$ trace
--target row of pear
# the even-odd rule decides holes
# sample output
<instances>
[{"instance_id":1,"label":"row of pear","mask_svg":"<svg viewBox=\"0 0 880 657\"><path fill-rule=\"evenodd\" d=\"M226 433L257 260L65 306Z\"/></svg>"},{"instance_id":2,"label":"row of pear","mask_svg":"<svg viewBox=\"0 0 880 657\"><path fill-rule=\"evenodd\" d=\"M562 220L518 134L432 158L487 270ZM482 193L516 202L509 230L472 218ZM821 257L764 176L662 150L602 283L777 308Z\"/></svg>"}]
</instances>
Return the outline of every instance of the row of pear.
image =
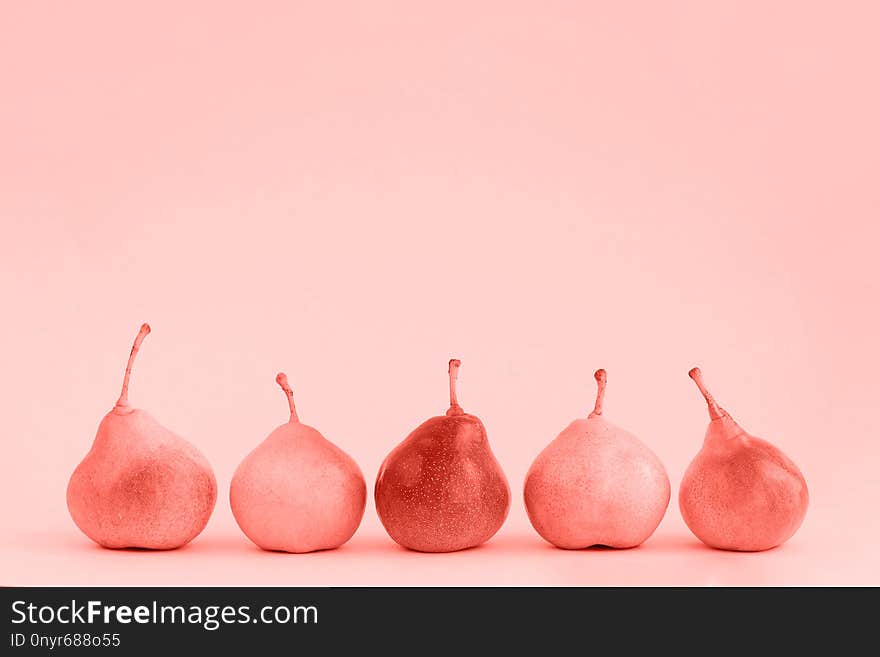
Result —
<instances>
[{"instance_id":1,"label":"row of pear","mask_svg":"<svg viewBox=\"0 0 880 657\"><path fill-rule=\"evenodd\" d=\"M175 549L193 540L205 527L216 503L217 486L211 465L197 448L156 421L150 414L129 404L128 391L133 362L151 327L143 324L131 349L119 399L100 424L92 448L70 477L66 501L74 522L90 539L107 548ZM537 533L555 546L572 550L598 545L620 548L636 547L652 535L665 514L670 498L670 480L660 459L633 434L607 421L602 413L607 373L598 369L596 405L588 417L574 420L536 457L524 481L524 499L528 516ZM488 443L485 427L477 416L464 412L458 401L456 383L460 360L449 361L449 410L415 428L384 460L375 483L376 511L391 538L404 547L422 552L447 552L474 547L490 539L504 523L510 508L510 487ZM235 518L243 533L262 549L301 553L338 547L350 539L362 520L366 502L366 482L355 460L313 428L300 422L286 375L280 372L275 379L288 398L290 418L244 458L233 475L228 498ZM719 549L755 551L773 548L790 538L802 523L808 504L808 487L798 467L775 446L746 432L720 407L706 387L698 367L689 372L707 402L710 420L702 447L684 474L679 491L679 506L686 525L705 544Z\"/></svg>"}]
</instances>

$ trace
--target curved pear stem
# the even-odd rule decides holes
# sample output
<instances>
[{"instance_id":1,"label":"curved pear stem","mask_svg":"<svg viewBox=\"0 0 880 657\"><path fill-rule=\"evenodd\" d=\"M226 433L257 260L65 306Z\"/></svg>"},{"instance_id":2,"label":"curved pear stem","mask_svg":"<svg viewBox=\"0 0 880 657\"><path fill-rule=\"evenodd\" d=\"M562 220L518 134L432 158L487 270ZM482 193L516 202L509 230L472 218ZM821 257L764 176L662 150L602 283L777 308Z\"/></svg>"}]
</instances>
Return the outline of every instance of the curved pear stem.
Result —
<instances>
[{"instance_id":1,"label":"curved pear stem","mask_svg":"<svg viewBox=\"0 0 880 657\"><path fill-rule=\"evenodd\" d=\"M594 377L597 383L598 387L596 399L593 411L589 415L590 418L602 415L604 398L607 380L607 375L605 369L600 369L595 372Z\"/></svg>"},{"instance_id":2,"label":"curved pear stem","mask_svg":"<svg viewBox=\"0 0 880 657\"><path fill-rule=\"evenodd\" d=\"M287 397L290 411L290 422L300 422L296 411L292 390L289 384L287 376L285 373L281 372L276 375L276 381L285 393Z\"/></svg>"},{"instance_id":3,"label":"curved pear stem","mask_svg":"<svg viewBox=\"0 0 880 657\"><path fill-rule=\"evenodd\" d=\"M688 373L690 378L693 379L700 391L703 395L707 403L710 417L713 420L723 417L725 413L718 405L714 398L707 388L703 379L701 371L698 367L694 367Z\"/></svg>"},{"instance_id":4,"label":"curved pear stem","mask_svg":"<svg viewBox=\"0 0 880 657\"><path fill-rule=\"evenodd\" d=\"M456 384L461 361L457 359L451 359L448 366L449 382L450 407L445 415L456 415L463 414L463 410L459 404L457 398Z\"/></svg>"},{"instance_id":5,"label":"curved pear stem","mask_svg":"<svg viewBox=\"0 0 880 657\"><path fill-rule=\"evenodd\" d=\"M118 406L126 407L129 405L128 400L128 392L131 373L134 361L141 345L144 339L152 330L148 323L143 323L134 341L128 360L124 376L121 392L116 404L117 408Z\"/></svg>"}]
</instances>

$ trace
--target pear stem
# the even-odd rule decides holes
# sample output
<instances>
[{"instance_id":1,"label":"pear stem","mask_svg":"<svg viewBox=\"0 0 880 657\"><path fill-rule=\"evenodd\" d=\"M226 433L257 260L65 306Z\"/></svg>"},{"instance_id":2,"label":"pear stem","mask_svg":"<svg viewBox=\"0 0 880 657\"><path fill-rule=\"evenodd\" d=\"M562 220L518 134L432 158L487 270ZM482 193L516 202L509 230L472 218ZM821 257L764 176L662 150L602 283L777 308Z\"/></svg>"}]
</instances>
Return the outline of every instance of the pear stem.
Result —
<instances>
[{"instance_id":1,"label":"pear stem","mask_svg":"<svg viewBox=\"0 0 880 657\"><path fill-rule=\"evenodd\" d=\"M713 396L707 388L703 379L701 371L698 367L694 367L689 372L689 376L694 381L707 402L710 418L713 420L723 417L725 413L718 405Z\"/></svg>"},{"instance_id":2,"label":"pear stem","mask_svg":"<svg viewBox=\"0 0 880 657\"><path fill-rule=\"evenodd\" d=\"M144 339L151 331L150 325L144 322L140 328L132 346L125 371L124 378L120 395L115 405L126 407L129 405L128 400L128 392L131 373L134 361L141 345Z\"/></svg>"},{"instance_id":3,"label":"pear stem","mask_svg":"<svg viewBox=\"0 0 880 657\"><path fill-rule=\"evenodd\" d=\"M607 375L605 369L600 369L595 372L594 377L597 383L598 387L596 399L593 411L589 415L590 418L602 415L604 398L607 380Z\"/></svg>"},{"instance_id":4,"label":"pear stem","mask_svg":"<svg viewBox=\"0 0 880 657\"><path fill-rule=\"evenodd\" d=\"M287 397L290 411L290 422L300 422L296 411L292 390L289 384L287 376L285 373L281 372L276 375L276 381L285 393Z\"/></svg>"},{"instance_id":5,"label":"pear stem","mask_svg":"<svg viewBox=\"0 0 880 657\"><path fill-rule=\"evenodd\" d=\"M459 404L457 398L456 384L461 361L457 359L451 359L448 366L449 382L450 407L445 415L458 415L463 413L463 410Z\"/></svg>"}]
</instances>

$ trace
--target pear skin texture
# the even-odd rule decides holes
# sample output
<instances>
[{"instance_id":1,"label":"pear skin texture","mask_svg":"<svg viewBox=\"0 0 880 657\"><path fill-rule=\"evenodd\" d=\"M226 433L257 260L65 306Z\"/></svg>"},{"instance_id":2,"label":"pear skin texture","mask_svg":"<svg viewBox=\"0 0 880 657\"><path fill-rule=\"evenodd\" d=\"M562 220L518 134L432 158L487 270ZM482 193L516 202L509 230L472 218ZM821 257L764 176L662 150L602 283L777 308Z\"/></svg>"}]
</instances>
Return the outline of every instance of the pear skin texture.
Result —
<instances>
[{"instance_id":1,"label":"pear skin texture","mask_svg":"<svg viewBox=\"0 0 880 657\"><path fill-rule=\"evenodd\" d=\"M807 485L798 467L781 451L767 441L749 435L727 414L710 422L702 448L686 470L679 489L679 504L684 522L703 543L715 548L740 551L763 551L780 545L794 534L804 519L809 501Z\"/></svg>"},{"instance_id":2,"label":"pear skin texture","mask_svg":"<svg viewBox=\"0 0 880 657\"><path fill-rule=\"evenodd\" d=\"M360 469L351 457L311 427L297 422L290 422L277 428L241 462L234 474L230 488L230 503L235 519L246 536L258 546L266 550L300 553L337 548L349 540L360 525L366 502L366 484Z\"/></svg>"},{"instance_id":3,"label":"pear skin texture","mask_svg":"<svg viewBox=\"0 0 880 657\"><path fill-rule=\"evenodd\" d=\"M160 424L145 410L116 407L103 418L91 449L73 473L67 488L67 504L74 522L93 541L107 548L141 548L162 550L178 548L195 538L207 524L216 502L217 486L210 464L197 448Z\"/></svg>"},{"instance_id":4,"label":"pear skin texture","mask_svg":"<svg viewBox=\"0 0 880 657\"><path fill-rule=\"evenodd\" d=\"M474 547L488 541L500 528L508 515L510 504L510 491L506 478L489 445L483 424L475 415L461 414L432 417L418 427L387 456L379 471L375 486L376 508L384 527L395 542L409 549L425 552L449 552Z\"/></svg>"},{"instance_id":5,"label":"pear skin texture","mask_svg":"<svg viewBox=\"0 0 880 657\"><path fill-rule=\"evenodd\" d=\"M651 536L664 516L670 497L670 484L666 471L657 456L635 436L599 416L574 421L539 454L527 474L524 487L524 499L529 518L537 532L550 543L563 549L580 549L596 545L620 548L636 547Z\"/></svg>"}]
</instances>

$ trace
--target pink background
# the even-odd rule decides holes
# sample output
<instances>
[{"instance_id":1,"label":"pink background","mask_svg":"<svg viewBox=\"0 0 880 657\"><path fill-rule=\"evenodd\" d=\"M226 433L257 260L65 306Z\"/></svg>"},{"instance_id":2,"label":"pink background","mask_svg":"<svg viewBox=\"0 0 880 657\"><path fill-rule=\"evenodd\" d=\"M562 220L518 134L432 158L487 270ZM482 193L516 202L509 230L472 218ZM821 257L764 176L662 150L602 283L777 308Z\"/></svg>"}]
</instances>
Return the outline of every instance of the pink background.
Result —
<instances>
[{"instance_id":1,"label":"pink background","mask_svg":"<svg viewBox=\"0 0 880 657\"><path fill-rule=\"evenodd\" d=\"M194 3L156 2L138 9L110 2L0 4L0 187L2 319L1 583L9 584L880 584L877 389L880 275L880 122L878 4L873 2L546 2ZM341 551L300 556L259 552L236 528L227 503L228 482L238 461L288 414L274 373L288 371L302 418L354 456L371 485L383 456L419 422L446 409L446 360L460 357L462 406L482 418L515 494L508 523L480 549L442 556L405 552L384 535L370 498L361 530ZM184 550L168 553L101 551L76 530L65 508L66 479L90 446L98 421L116 399L130 343L143 320L153 325L134 372L131 400L198 445L215 467L221 497L206 531ZM549 547L531 530L520 498L530 460L572 419L593 407L593 369L609 370L606 417L638 434L664 460L675 494L654 538L636 550L563 552ZM801 531L784 547L764 554L724 553L702 547L681 522L675 498L682 473L700 445L708 414L686 371L699 363L720 402L748 429L778 444L802 467L813 501Z\"/></svg>"}]
</instances>

